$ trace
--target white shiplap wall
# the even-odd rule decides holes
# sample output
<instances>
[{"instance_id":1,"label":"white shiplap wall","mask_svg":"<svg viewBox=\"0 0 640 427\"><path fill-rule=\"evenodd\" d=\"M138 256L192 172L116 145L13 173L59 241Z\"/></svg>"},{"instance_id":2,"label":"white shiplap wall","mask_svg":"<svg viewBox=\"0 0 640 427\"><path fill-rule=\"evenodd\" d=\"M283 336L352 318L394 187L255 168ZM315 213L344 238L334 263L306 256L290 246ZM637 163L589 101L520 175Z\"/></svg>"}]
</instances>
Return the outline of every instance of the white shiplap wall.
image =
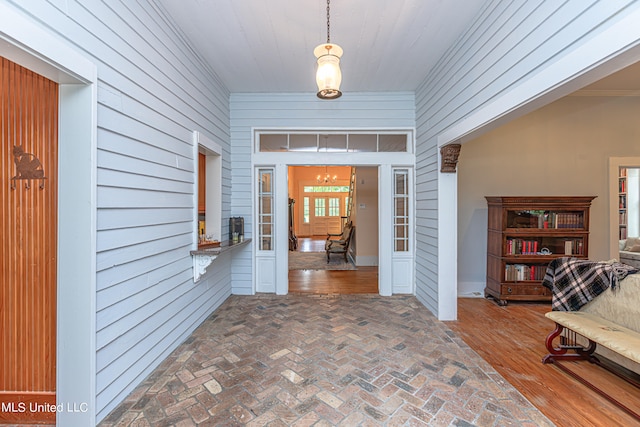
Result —
<instances>
[{"instance_id":1,"label":"white shiplap wall","mask_svg":"<svg viewBox=\"0 0 640 427\"><path fill-rule=\"evenodd\" d=\"M231 294L230 260L217 260L209 269L217 269L195 285L193 281L191 251L194 237L194 166L191 132L198 129L223 147L223 217L229 215L230 191L230 169L228 92L211 71L183 42L183 38L163 16L162 12L150 3L122 1L98 2L15 2L15 6L45 25L56 37L62 38L98 66L97 194L97 347L96 351L97 379L96 420L102 419L217 307Z\"/></svg>"},{"instance_id":2,"label":"white shiplap wall","mask_svg":"<svg viewBox=\"0 0 640 427\"><path fill-rule=\"evenodd\" d=\"M232 183L233 191L231 202L233 216L245 216L245 235L251 232L253 225L252 211L251 176L252 128L320 129L355 129L359 128L374 129L392 128L413 129L415 121L414 115L415 101L414 94L406 92L392 93L346 93L339 100L324 101L318 99L313 92L308 93L270 94L243 94L235 93L231 95L231 134L233 173ZM252 294L251 270L252 264L250 251L244 251L242 255L233 259L233 294Z\"/></svg>"},{"instance_id":3,"label":"white shiplap wall","mask_svg":"<svg viewBox=\"0 0 640 427\"><path fill-rule=\"evenodd\" d=\"M416 260L417 296L430 310L439 315L443 308L439 278L438 251L439 239L451 238L450 234L443 236L442 218L438 212L439 183L438 166L439 145L470 136L486 125L493 126L511 116L525 113L527 104L532 105L549 90L570 80L573 74L583 73L608 54L599 43L591 52L603 52L601 56L574 61L563 67L556 66L561 61L589 44L593 37L605 32L607 28L638 8L638 1L598 1L570 0L561 2L540 0L534 1L495 1L488 4L465 35L449 51L425 80L416 93L417 163L416 186L417 212L417 249ZM476 123L460 125L473 114L484 117ZM609 54L613 55L618 47L612 47ZM454 260L455 252L446 255ZM463 144L460 156L465 156Z\"/></svg>"}]
</instances>

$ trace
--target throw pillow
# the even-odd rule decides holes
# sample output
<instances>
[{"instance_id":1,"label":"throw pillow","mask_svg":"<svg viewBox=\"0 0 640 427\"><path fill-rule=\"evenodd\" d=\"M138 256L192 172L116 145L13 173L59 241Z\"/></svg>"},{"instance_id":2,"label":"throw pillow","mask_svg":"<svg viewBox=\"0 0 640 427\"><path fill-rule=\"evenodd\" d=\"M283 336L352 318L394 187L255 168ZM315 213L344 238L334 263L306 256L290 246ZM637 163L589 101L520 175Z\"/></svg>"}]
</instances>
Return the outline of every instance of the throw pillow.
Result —
<instances>
[{"instance_id":1,"label":"throw pillow","mask_svg":"<svg viewBox=\"0 0 640 427\"><path fill-rule=\"evenodd\" d=\"M639 244L632 246L629 250L629 251L634 252L640 252L640 244Z\"/></svg>"},{"instance_id":2,"label":"throw pillow","mask_svg":"<svg viewBox=\"0 0 640 427\"><path fill-rule=\"evenodd\" d=\"M624 250L627 251L631 251L631 249L633 246L640 245L640 238L635 237L631 237L626 239L626 244Z\"/></svg>"}]
</instances>

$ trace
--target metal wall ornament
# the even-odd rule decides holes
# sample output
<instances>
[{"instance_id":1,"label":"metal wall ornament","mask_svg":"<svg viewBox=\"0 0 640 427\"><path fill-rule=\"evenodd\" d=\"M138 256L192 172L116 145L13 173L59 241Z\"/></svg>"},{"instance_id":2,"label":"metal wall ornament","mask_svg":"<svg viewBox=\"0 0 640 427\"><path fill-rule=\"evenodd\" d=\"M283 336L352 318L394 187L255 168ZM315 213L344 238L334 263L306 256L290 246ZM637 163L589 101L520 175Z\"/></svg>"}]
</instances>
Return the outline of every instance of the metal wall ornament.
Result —
<instances>
[{"instance_id":1,"label":"metal wall ornament","mask_svg":"<svg viewBox=\"0 0 640 427\"><path fill-rule=\"evenodd\" d=\"M441 147L440 151L441 157L441 167L440 172L445 173L456 173L456 168L461 147L461 144L450 144Z\"/></svg>"},{"instance_id":2,"label":"metal wall ornament","mask_svg":"<svg viewBox=\"0 0 640 427\"><path fill-rule=\"evenodd\" d=\"M30 153L26 153L21 146L14 146L12 152L17 172L15 176L11 178L11 188L13 191L16 187L15 180L25 180L25 188L30 189L31 187L30 180L40 180L39 188L44 190L46 175L45 177L43 166L39 159L34 155Z\"/></svg>"}]
</instances>

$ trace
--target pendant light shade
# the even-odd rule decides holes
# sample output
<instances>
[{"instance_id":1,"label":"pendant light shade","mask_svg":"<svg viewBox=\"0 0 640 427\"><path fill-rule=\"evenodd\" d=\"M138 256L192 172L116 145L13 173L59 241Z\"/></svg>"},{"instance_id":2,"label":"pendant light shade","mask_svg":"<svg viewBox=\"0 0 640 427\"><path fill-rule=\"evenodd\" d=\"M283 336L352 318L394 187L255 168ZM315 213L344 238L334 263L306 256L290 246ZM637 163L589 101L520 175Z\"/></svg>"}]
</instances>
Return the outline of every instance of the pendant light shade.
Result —
<instances>
[{"instance_id":1,"label":"pendant light shade","mask_svg":"<svg viewBox=\"0 0 640 427\"><path fill-rule=\"evenodd\" d=\"M317 59L316 81L318 88L317 96L322 99L334 99L339 98L342 94L340 87L342 76L340 68L340 59L343 53L343 49L339 46L330 42L330 0L327 0L326 14L327 16L327 42L317 46L314 50L314 54Z\"/></svg>"},{"instance_id":2,"label":"pendant light shade","mask_svg":"<svg viewBox=\"0 0 640 427\"><path fill-rule=\"evenodd\" d=\"M340 58L343 52L342 48L335 44L325 43L318 46L314 49L314 54L317 59L317 64L316 81L318 88L317 96L322 99L334 99L340 97L343 93L339 90L342 78L340 67Z\"/></svg>"}]
</instances>

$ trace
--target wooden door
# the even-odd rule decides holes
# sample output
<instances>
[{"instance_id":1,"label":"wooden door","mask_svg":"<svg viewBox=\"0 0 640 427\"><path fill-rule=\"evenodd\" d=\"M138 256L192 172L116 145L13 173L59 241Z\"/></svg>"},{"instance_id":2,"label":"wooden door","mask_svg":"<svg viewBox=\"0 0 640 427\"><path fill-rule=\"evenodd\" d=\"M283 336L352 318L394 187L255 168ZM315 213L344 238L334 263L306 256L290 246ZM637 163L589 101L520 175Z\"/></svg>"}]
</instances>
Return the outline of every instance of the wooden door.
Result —
<instances>
[{"instance_id":1,"label":"wooden door","mask_svg":"<svg viewBox=\"0 0 640 427\"><path fill-rule=\"evenodd\" d=\"M328 219L326 201L327 203L326 197L317 196L312 198L312 206L311 225L311 229L312 235L317 236L327 235L327 229Z\"/></svg>"},{"instance_id":2,"label":"wooden door","mask_svg":"<svg viewBox=\"0 0 640 427\"><path fill-rule=\"evenodd\" d=\"M57 248L57 184L58 84L0 57L0 210L0 285L0 415L0 423L17 422L55 421L55 412L51 406L56 404L56 270Z\"/></svg>"},{"instance_id":3,"label":"wooden door","mask_svg":"<svg viewBox=\"0 0 640 427\"><path fill-rule=\"evenodd\" d=\"M337 234L341 232L341 215L344 211L344 205L341 201L345 199L340 193L336 193L329 196L323 195L315 196L311 198L311 211L310 222L312 235L317 236L325 236L329 233Z\"/></svg>"}]
</instances>

